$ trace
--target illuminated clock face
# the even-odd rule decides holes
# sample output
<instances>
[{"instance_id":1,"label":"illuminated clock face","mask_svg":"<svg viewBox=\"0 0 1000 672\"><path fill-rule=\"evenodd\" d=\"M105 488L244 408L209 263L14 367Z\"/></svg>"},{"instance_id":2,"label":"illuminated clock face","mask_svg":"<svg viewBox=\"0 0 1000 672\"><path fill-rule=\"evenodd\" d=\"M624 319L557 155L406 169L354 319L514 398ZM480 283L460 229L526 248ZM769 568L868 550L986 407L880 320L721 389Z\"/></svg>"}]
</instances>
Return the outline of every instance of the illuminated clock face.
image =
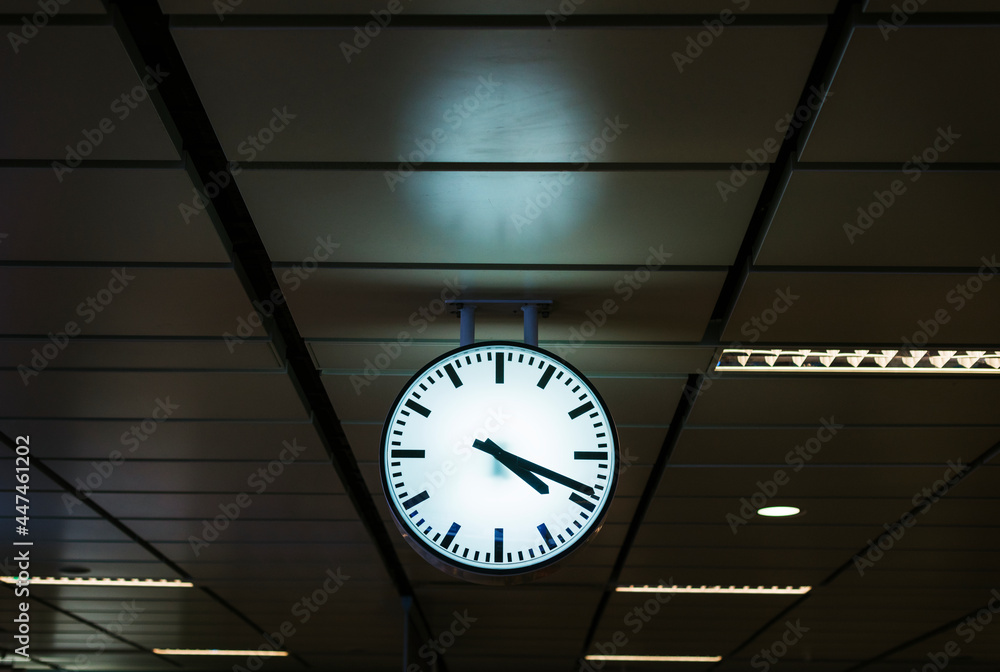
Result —
<instances>
[{"instance_id":1,"label":"illuminated clock face","mask_svg":"<svg viewBox=\"0 0 1000 672\"><path fill-rule=\"evenodd\" d=\"M488 583L517 582L542 573L575 549L599 529L615 491L619 465L617 433L604 401L581 373L555 355L530 345L502 342L485 342L459 348L431 362L407 383L388 414L381 442L381 473L383 488L397 524L413 548L438 568L468 580Z\"/></svg>"}]
</instances>

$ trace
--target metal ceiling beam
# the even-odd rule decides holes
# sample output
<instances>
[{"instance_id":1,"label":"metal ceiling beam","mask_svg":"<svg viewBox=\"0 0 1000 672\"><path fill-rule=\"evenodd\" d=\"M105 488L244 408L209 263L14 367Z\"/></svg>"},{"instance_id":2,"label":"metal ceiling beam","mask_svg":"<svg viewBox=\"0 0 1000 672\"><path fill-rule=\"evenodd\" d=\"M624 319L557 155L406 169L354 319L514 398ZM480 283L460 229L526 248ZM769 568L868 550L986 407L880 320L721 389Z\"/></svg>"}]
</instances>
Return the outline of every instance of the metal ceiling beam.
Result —
<instances>
[{"instance_id":1,"label":"metal ceiling beam","mask_svg":"<svg viewBox=\"0 0 1000 672\"><path fill-rule=\"evenodd\" d=\"M237 274L250 300L262 302L275 291L281 291L267 252L229 169L230 165L170 31L170 23L155 0L106 0L113 22L137 73L147 66L160 66L171 75L150 95L168 129L172 128L191 171L203 184L212 183L212 175L228 174L230 181L211 202L219 235L230 253ZM273 338L276 351L287 365L288 375L307 410L341 481L390 578L401 597L412 597L414 591L366 485L342 427L286 302L282 301L275 308L272 316L264 320L268 332ZM426 615L414 598L412 613L414 625L429 638L434 632ZM442 660L438 669L445 670Z\"/></svg>"},{"instance_id":2,"label":"metal ceiling beam","mask_svg":"<svg viewBox=\"0 0 1000 672\"><path fill-rule=\"evenodd\" d=\"M738 300L741 289L752 268L755 245L767 222L770 210L779 198L798 144L801 127L784 139L766 180L735 261L730 269L702 341L719 341ZM588 630L580 655L581 659L586 655L596 635L596 631L650 505L655 495L671 455L693 406L705 377L691 374L677 406L662 447L650 475ZM798 101L798 106L806 105L814 86L820 85L832 75L832 64L838 62L850 33L849 17L857 11L857 0L840 0L833 15L828 19L826 32Z\"/></svg>"},{"instance_id":3,"label":"metal ceiling beam","mask_svg":"<svg viewBox=\"0 0 1000 672\"><path fill-rule=\"evenodd\" d=\"M790 127L790 134L784 138L774 161L769 165L767 176L737 255L724 284L703 339L707 341L720 340L733 313L745 282L754 268L754 258L771 217L778 204L791 173L802 141L807 138L812 126L822 109L822 102L801 127ZM839 0L834 12L828 19L827 28L794 110L811 108L808 102L814 90L825 91L832 80L852 34L856 18L860 12L859 0Z\"/></svg>"}]
</instances>

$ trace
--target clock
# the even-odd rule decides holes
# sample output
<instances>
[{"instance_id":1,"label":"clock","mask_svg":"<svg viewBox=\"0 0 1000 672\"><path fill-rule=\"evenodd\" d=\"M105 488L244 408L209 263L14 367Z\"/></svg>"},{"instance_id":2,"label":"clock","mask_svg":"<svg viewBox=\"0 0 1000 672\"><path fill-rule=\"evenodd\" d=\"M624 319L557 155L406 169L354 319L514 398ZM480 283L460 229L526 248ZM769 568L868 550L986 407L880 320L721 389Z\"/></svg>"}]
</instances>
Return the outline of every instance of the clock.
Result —
<instances>
[{"instance_id":1,"label":"clock","mask_svg":"<svg viewBox=\"0 0 1000 672\"><path fill-rule=\"evenodd\" d=\"M570 364L541 348L521 343L494 341L463 346L431 361L410 379L391 406L383 429L380 454L381 483L394 520L409 544L424 558L442 571L476 583L517 584L546 574L599 531L615 491L619 469L618 439L612 417L594 386Z\"/></svg>"}]
</instances>

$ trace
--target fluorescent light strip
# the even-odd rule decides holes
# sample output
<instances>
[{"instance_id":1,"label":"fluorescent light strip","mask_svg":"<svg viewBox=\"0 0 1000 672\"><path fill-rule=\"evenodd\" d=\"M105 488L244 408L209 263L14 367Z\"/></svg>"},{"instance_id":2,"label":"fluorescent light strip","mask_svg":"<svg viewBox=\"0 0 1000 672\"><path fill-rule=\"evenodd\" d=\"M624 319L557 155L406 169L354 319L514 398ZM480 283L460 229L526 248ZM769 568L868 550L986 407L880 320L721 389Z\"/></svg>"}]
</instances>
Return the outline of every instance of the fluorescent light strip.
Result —
<instances>
[{"instance_id":1,"label":"fluorescent light strip","mask_svg":"<svg viewBox=\"0 0 1000 672\"><path fill-rule=\"evenodd\" d=\"M261 650L233 650L211 649L164 649L154 648L153 652L160 655L180 655L203 656L248 656L271 657L284 657L290 655L285 651Z\"/></svg>"},{"instance_id":2,"label":"fluorescent light strip","mask_svg":"<svg viewBox=\"0 0 1000 672\"><path fill-rule=\"evenodd\" d=\"M193 587L193 583L177 580L142 579L106 578L92 577L31 577L28 581L29 585L58 585L107 587L112 586L139 587L173 588L184 587ZM7 576L0 578L0 582L14 584L18 582L18 577Z\"/></svg>"},{"instance_id":3,"label":"fluorescent light strip","mask_svg":"<svg viewBox=\"0 0 1000 672\"><path fill-rule=\"evenodd\" d=\"M805 594L811 590L811 586L803 586L797 587L791 586L783 587L775 586L771 587L761 586L756 587L746 586L741 587L733 586L726 587L722 586L680 586L676 585L668 586L620 586L616 587L616 592L699 594L779 594L783 595L794 594Z\"/></svg>"},{"instance_id":4,"label":"fluorescent light strip","mask_svg":"<svg viewBox=\"0 0 1000 672\"><path fill-rule=\"evenodd\" d=\"M787 372L839 372L864 373L881 372L902 373L995 374L1000 373L1000 350L989 351L857 349L853 350L778 349L725 348L714 370L725 372L757 372L764 371Z\"/></svg>"},{"instance_id":5,"label":"fluorescent light strip","mask_svg":"<svg viewBox=\"0 0 1000 672\"><path fill-rule=\"evenodd\" d=\"M585 660L623 661L636 662L717 662L722 660L722 656L655 656L627 655L586 655Z\"/></svg>"}]
</instances>

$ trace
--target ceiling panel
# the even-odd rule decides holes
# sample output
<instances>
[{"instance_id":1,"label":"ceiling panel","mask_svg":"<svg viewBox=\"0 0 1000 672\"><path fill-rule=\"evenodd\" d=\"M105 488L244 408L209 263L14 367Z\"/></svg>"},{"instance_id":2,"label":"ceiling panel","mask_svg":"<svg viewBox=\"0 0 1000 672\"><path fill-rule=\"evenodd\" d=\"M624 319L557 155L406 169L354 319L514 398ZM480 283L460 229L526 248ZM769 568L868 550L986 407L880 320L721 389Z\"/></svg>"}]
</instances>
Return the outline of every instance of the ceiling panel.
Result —
<instances>
[{"instance_id":1,"label":"ceiling panel","mask_svg":"<svg viewBox=\"0 0 1000 672\"><path fill-rule=\"evenodd\" d=\"M239 337L262 336L265 332L251 320L254 309L240 285L235 272L226 268L169 268L116 266L112 267L0 267L0 283L10 286L31 287L31 292L14 292L1 304L7 318L6 333L14 335L44 335L56 331L59 341L65 340L66 335L165 336L195 336L222 337L228 332L232 337L230 347L239 348ZM47 301L37 302L37 296L47 296Z\"/></svg>"},{"instance_id":2,"label":"ceiling panel","mask_svg":"<svg viewBox=\"0 0 1000 672\"><path fill-rule=\"evenodd\" d=\"M286 294L289 306L305 337L358 338L378 337L403 342L411 338L458 339L458 318L448 314L444 301L456 298L508 299L512 296L554 301L551 315L539 320L539 341L638 340L669 341L690 341L701 339L725 274L717 271L660 271L653 273L599 270L587 273L547 270L477 270L319 269L293 293ZM485 312L476 318L478 340L523 340L523 328L518 320ZM345 286L353 287L351 292L340 291Z\"/></svg>"},{"instance_id":3,"label":"ceiling panel","mask_svg":"<svg viewBox=\"0 0 1000 672\"><path fill-rule=\"evenodd\" d=\"M984 263L982 257L1000 248L1000 233L995 225L1000 211L990 196L1000 185L1000 173L992 171L935 171L919 172L904 169L895 171L797 170L793 172L768 227L755 261L761 265L978 267Z\"/></svg>"},{"instance_id":4,"label":"ceiling panel","mask_svg":"<svg viewBox=\"0 0 1000 672\"><path fill-rule=\"evenodd\" d=\"M988 0L924 0L921 6L922 11L933 12L986 12L995 11L995 5ZM863 10L867 12L877 12L892 13L894 0L868 0Z\"/></svg>"},{"instance_id":5,"label":"ceiling panel","mask_svg":"<svg viewBox=\"0 0 1000 672\"><path fill-rule=\"evenodd\" d=\"M0 0L0 11L7 14L24 14L31 15L39 10L39 6L36 0ZM60 7L60 13L73 14L77 13L84 14L103 14L107 12L99 0L82 0L78 3L74 2L70 5Z\"/></svg>"},{"instance_id":6,"label":"ceiling panel","mask_svg":"<svg viewBox=\"0 0 1000 672\"><path fill-rule=\"evenodd\" d=\"M105 372L48 371L32 379L26 388L17 372L5 371L0 376L0 396L6 416L18 418L84 418L91 417L144 419L179 418L305 419L306 413L288 377L283 373L243 373ZM143 441L137 436L129 438L129 446Z\"/></svg>"},{"instance_id":7,"label":"ceiling panel","mask_svg":"<svg viewBox=\"0 0 1000 672\"><path fill-rule=\"evenodd\" d=\"M945 473L954 474L946 466L904 468L887 467L840 468L807 467L793 477L789 474L788 483L779 486L779 494L767 502L772 505L795 504L790 498L807 495L823 497L836 497L846 492L869 497L877 495L910 499L917 493L943 479ZM737 496L750 497L761 488L756 482L771 482L775 472L774 467L676 467L668 466L660 485L660 492L676 496L684 495ZM960 486L963 496L990 496L997 482L994 476L991 483L983 482L977 483L970 478ZM769 522L773 525L795 525L794 519L781 519ZM912 506L899 511L899 515L909 510Z\"/></svg>"},{"instance_id":8,"label":"ceiling panel","mask_svg":"<svg viewBox=\"0 0 1000 672\"><path fill-rule=\"evenodd\" d=\"M133 422L116 418L102 419L44 419L40 420L0 419L0 430L11 436L25 434L37 437L38 444L32 451L38 457L64 459L107 458L109 450L127 448L130 459L190 460L201 459L235 460L272 459L279 455L287 442L292 443L302 460L326 460L327 455L313 426L303 421L296 422L286 421L273 422L196 420L180 418L179 410L171 419L155 426L157 431L142 434L148 438L139 441L137 447L131 440Z\"/></svg>"},{"instance_id":9,"label":"ceiling panel","mask_svg":"<svg viewBox=\"0 0 1000 672\"><path fill-rule=\"evenodd\" d=\"M383 171L275 170L247 169L237 177L272 260L292 263L308 258L320 239L328 237L340 244L330 260L339 263L591 264L682 265L728 265L733 261L766 174L758 171L741 189L724 200L718 197L717 183L729 178L729 171L593 171L535 172L436 171L416 173L398 183ZM583 250L576 242L585 239L591 243Z\"/></svg>"},{"instance_id":10,"label":"ceiling panel","mask_svg":"<svg viewBox=\"0 0 1000 672\"><path fill-rule=\"evenodd\" d=\"M191 205L194 184L184 168L145 169L109 168L80 168L60 181L53 179L52 168L0 168L0 211L6 221L5 231L8 235L0 249L0 255L7 260L98 262L171 262L175 261L229 263L230 259L208 215L185 218L180 204Z\"/></svg>"},{"instance_id":11,"label":"ceiling panel","mask_svg":"<svg viewBox=\"0 0 1000 672\"><path fill-rule=\"evenodd\" d=\"M1000 441L1000 427L869 427L843 426L836 417L826 416L811 426L789 428L773 427L686 427L671 457L671 464L771 464L799 471L807 464L943 464L960 452L970 456L979 454Z\"/></svg>"},{"instance_id":12,"label":"ceiling panel","mask_svg":"<svg viewBox=\"0 0 1000 672\"><path fill-rule=\"evenodd\" d=\"M18 41L17 49L4 49L0 58L0 86L19 105L5 106L0 114L0 155L1 159L47 159L60 162L62 166L51 166L49 178L56 184L77 178L73 170L81 158L111 160L178 160L180 156L148 93L169 77L169 70L137 73L112 26L46 26L25 43ZM37 2L32 13L40 11Z\"/></svg>"},{"instance_id":13,"label":"ceiling panel","mask_svg":"<svg viewBox=\"0 0 1000 672\"><path fill-rule=\"evenodd\" d=\"M331 467L321 463L290 462L288 456L285 461L248 461L243 463L139 460L122 462L99 486L102 492L126 492L134 489L151 492L200 492L219 493L219 503L231 508L237 493L246 493L252 501L254 494L289 492L314 493L318 494L342 492L342 488ZM67 480L85 479L96 469L90 461L63 460L51 463L51 467Z\"/></svg>"},{"instance_id":14,"label":"ceiling panel","mask_svg":"<svg viewBox=\"0 0 1000 672\"><path fill-rule=\"evenodd\" d=\"M881 494L866 498L860 493L844 494L828 497L810 494L795 496L796 503L806 512L798 521L814 525L828 525L845 524L877 528L887 521L897 520L903 513L913 508L912 497L889 497ZM740 515L744 505L742 499L750 496L744 491L737 491L729 495L705 496L689 499L661 491L652 501L644 521L651 524L658 523L720 524L726 522L728 514ZM980 524L988 520L1000 506L1000 498L963 496L958 488L946 501L940 501L920 516L921 524L958 526ZM767 525L768 521L759 517L752 519L755 525ZM788 472L789 478L797 478L794 472ZM753 482L750 495L758 488Z\"/></svg>"},{"instance_id":15,"label":"ceiling panel","mask_svg":"<svg viewBox=\"0 0 1000 672\"><path fill-rule=\"evenodd\" d=\"M225 506L224 495L170 492L163 494L151 492L147 493L95 493L94 498L97 503L123 520L168 518L173 519L200 519L218 515L220 505ZM272 520L281 521L298 520L357 520L357 514L346 495L287 493L267 491L253 497L252 504L239 516L245 520ZM336 475L331 473L327 477L332 481L336 481Z\"/></svg>"},{"instance_id":16,"label":"ceiling panel","mask_svg":"<svg viewBox=\"0 0 1000 672\"><path fill-rule=\"evenodd\" d=\"M244 14L321 14L334 13L367 15L371 10L385 9L385 3L368 0L344 0L332 8L325 0L300 0L293 5L277 0L244 0L237 5L228 5L225 16ZM724 0L672 0L668 3L652 0L634 0L624 3L613 0L592 0L585 4L575 5L575 11L585 14L626 13L713 14L732 6ZM544 11L529 0L486 0L473 6L454 0L429 0L417 6L407 7L407 14L538 14ZM834 0L820 0L804 5L797 0L761 0L750 5L739 5L740 10L750 13L827 13L833 11ZM164 12L175 14L212 14L218 12L200 0L158 0ZM973 4L976 0L964 0L963 4ZM14 3L20 0L7 0Z\"/></svg>"},{"instance_id":17,"label":"ceiling panel","mask_svg":"<svg viewBox=\"0 0 1000 672\"><path fill-rule=\"evenodd\" d=\"M848 426L859 424L994 424L996 417L994 412L1000 388L992 378L935 376L849 377L786 374L769 378L727 377L715 380L711 388L699 396L690 417L692 423L699 425L801 424L818 427L821 418L831 417ZM955 446L956 453L965 452L971 458L969 446Z\"/></svg>"},{"instance_id":18,"label":"ceiling panel","mask_svg":"<svg viewBox=\"0 0 1000 672\"><path fill-rule=\"evenodd\" d=\"M874 26L855 28L830 88L831 94L819 114L800 156L803 161L861 161L905 163L915 156L924 163L987 162L1000 160L1000 134L980 82L997 77L1000 29L994 26L906 26L888 33ZM912 109L920 109L920 115L908 114ZM916 161L909 167L921 169Z\"/></svg>"},{"instance_id":19,"label":"ceiling panel","mask_svg":"<svg viewBox=\"0 0 1000 672\"><path fill-rule=\"evenodd\" d=\"M914 347L926 344L981 344L994 342L1000 326L1000 283L990 283L1000 268L990 248L983 248L985 258L965 272L925 274L896 273L756 272L748 277L723 338L741 342L855 343L865 345L886 343Z\"/></svg>"},{"instance_id":20,"label":"ceiling panel","mask_svg":"<svg viewBox=\"0 0 1000 672\"><path fill-rule=\"evenodd\" d=\"M744 151L778 135L774 127L794 106L823 31L821 26L734 27L685 75L671 63L671 52L684 50L691 27L567 30L385 29L375 47L348 62L339 45L355 38L351 28L244 30L215 30L175 27L172 32L230 160L256 160L258 151L240 143L267 125L278 110L296 117L274 123L284 128L258 153L264 161L401 161L400 154L418 161L583 162L587 145L602 151L589 162L630 161L723 162L744 160ZM431 147L421 160L416 139ZM659 63L659 67L637 68L634 63ZM756 54L754 59L738 57L747 51Z\"/></svg>"},{"instance_id":21,"label":"ceiling panel","mask_svg":"<svg viewBox=\"0 0 1000 672\"><path fill-rule=\"evenodd\" d=\"M57 361L59 368L113 368L117 369L138 368L161 369L276 369L282 366L269 342L247 340L236 347L229 347L224 339L136 340L126 338L92 340L79 337L68 347L59 353ZM59 345L50 339L0 339L0 366L15 368L19 365L29 366L39 352L44 357Z\"/></svg>"}]
</instances>

